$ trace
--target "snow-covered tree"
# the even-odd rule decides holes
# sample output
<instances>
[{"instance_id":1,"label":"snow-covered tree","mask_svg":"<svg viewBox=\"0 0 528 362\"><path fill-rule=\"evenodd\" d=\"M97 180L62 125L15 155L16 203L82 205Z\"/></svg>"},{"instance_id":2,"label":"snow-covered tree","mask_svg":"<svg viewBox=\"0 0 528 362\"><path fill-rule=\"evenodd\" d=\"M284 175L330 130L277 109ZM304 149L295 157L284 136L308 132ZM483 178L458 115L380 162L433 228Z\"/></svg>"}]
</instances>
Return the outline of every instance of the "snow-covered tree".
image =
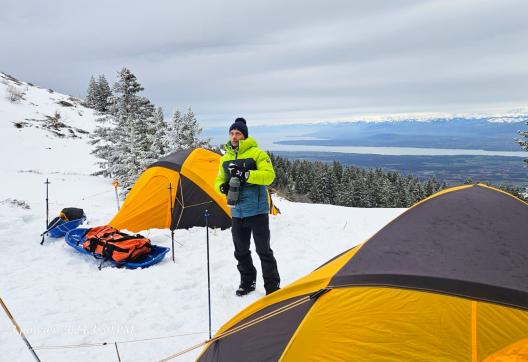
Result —
<instances>
[{"instance_id":1,"label":"snow-covered tree","mask_svg":"<svg viewBox=\"0 0 528 362\"><path fill-rule=\"evenodd\" d=\"M202 131L194 113L189 106L188 112L183 116L179 110L177 110L173 113L170 124L168 134L168 144L172 152L182 150L199 147L211 147L210 143L210 139L202 140L198 137Z\"/></svg>"},{"instance_id":2,"label":"snow-covered tree","mask_svg":"<svg viewBox=\"0 0 528 362\"><path fill-rule=\"evenodd\" d=\"M516 141L520 146L523 150L528 151L528 131L518 131L519 135L522 136L522 139L517 139ZM524 159L524 162L528 164L528 159ZM528 122L527 123L528 125Z\"/></svg>"},{"instance_id":3,"label":"snow-covered tree","mask_svg":"<svg viewBox=\"0 0 528 362\"><path fill-rule=\"evenodd\" d=\"M168 154L170 150L168 141L168 126L167 122L165 122L162 108L158 107L153 115L153 120L152 120L155 131L151 140L151 149L156 158L160 158Z\"/></svg>"},{"instance_id":4,"label":"snow-covered tree","mask_svg":"<svg viewBox=\"0 0 528 362\"><path fill-rule=\"evenodd\" d=\"M210 139L204 140L199 139L199 135L201 134L202 130L194 113L190 106L188 111L183 117L183 125L181 129L182 134L181 137L182 143L185 148L206 147L210 147Z\"/></svg>"},{"instance_id":5,"label":"snow-covered tree","mask_svg":"<svg viewBox=\"0 0 528 362\"><path fill-rule=\"evenodd\" d=\"M143 88L135 76L130 70L123 68L118 74L118 79L113 88L113 92L102 92L108 95L100 99L105 101L106 109L97 120L99 124L93 133L91 142L94 146L92 153L100 159L98 163L101 169L100 174L113 177L122 185L125 195L135 182L140 173L151 164L170 152L198 147L210 147L209 140L201 140L199 136L201 132L197 119L191 109L183 116L179 111L175 111L169 124L165 122L162 108L156 109L148 99L139 95ZM105 88L106 79L102 75L99 79L100 90Z\"/></svg>"},{"instance_id":6,"label":"snow-covered tree","mask_svg":"<svg viewBox=\"0 0 528 362\"><path fill-rule=\"evenodd\" d=\"M331 168L319 162L315 163L315 171L312 186L308 194L311 200L315 203L323 203L332 204L334 203L336 187L336 181L333 173Z\"/></svg>"},{"instance_id":7,"label":"snow-covered tree","mask_svg":"<svg viewBox=\"0 0 528 362\"><path fill-rule=\"evenodd\" d=\"M98 97L98 88L97 83L92 75L90 79L88 85L87 94L84 101L84 105L89 108L96 109L97 105Z\"/></svg>"},{"instance_id":8,"label":"snow-covered tree","mask_svg":"<svg viewBox=\"0 0 528 362\"><path fill-rule=\"evenodd\" d=\"M104 75L99 75L97 82L93 76L90 79L87 91L87 95L84 102L85 106L93 109L103 113L109 111L110 102L110 98L112 94L110 87Z\"/></svg>"},{"instance_id":9,"label":"snow-covered tree","mask_svg":"<svg viewBox=\"0 0 528 362\"><path fill-rule=\"evenodd\" d=\"M180 111L177 108L172 115L168 129L167 134L167 143L171 153L183 149L182 144L182 140L180 139L182 124L182 116Z\"/></svg>"},{"instance_id":10,"label":"snow-covered tree","mask_svg":"<svg viewBox=\"0 0 528 362\"><path fill-rule=\"evenodd\" d=\"M107 112L110 106L110 99L112 95L111 89L104 75L99 75L97 83L97 100L95 109L101 112Z\"/></svg>"},{"instance_id":11,"label":"snow-covered tree","mask_svg":"<svg viewBox=\"0 0 528 362\"><path fill-rule=\"evenodd\" d=\"M152 155L151 143L155 132L154 117L154 107L149 100L138 95L144 89L130 70L123 68L118 74L118 79L113 88L113 95L109 99L108 113L101 116L98 121L101 125L96 128L92 137L92 143L95 147L92 153L102 160L99 165L102 169L100 173L118 179L126 193L133 184L146 165L157 158Z\"/></svg>"}]
</instances>

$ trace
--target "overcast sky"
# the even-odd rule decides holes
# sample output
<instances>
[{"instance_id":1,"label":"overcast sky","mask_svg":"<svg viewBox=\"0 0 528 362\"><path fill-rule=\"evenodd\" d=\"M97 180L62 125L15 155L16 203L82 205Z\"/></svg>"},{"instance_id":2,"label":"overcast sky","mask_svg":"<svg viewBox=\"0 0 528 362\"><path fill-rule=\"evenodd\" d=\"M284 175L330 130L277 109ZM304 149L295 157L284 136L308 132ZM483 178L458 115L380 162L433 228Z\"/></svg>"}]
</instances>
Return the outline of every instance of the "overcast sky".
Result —
<instances>
[{"instance_id":1,"label":"overcast sky","mask_svg":"<svg viewBox=\"0 0 528 362\"><path fill-rule=\"evenodd\" d=\"M112 84L115 80L117 71L124 66L131 69L145 88L144 94L167 113L192 106L203 126L224 125L238 115L245 116L250 124L348 120L365 115L424 112L482 112L492 110L507 110L528 105L528 2L504 0L372 1L291 1L285 0L247 1L108 1L0 0L0 70L21 79L71 95L84 96L90 75L104 74Z\"/></svg>"}]
</instances>

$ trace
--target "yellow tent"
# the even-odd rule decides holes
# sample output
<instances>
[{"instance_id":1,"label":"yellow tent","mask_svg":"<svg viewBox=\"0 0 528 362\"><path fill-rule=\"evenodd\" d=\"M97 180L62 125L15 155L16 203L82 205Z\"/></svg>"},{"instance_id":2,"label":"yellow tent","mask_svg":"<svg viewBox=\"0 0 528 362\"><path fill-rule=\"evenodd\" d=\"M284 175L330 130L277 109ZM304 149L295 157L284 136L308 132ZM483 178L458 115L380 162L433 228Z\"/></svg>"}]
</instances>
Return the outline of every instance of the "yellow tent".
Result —
<instances>
[{"instance_id":1,"label":"yellow tent","mask_svg":"<svg viewBox=\"0 0 528 362\"><path fill-rule=\"evenodd\" d=\"M296 282L256 302L241 312L223 326L201 354L199 361L446 361L528 361L528 241L525 224L528 219L528 204L501 191L480 184L457 187L445 190L413 206L364 243L345 252Z\"/></svg>"},{"instance_id":2,"label":"yellow tent","mask_svg":"<svg viewBox=\"0 0 528 362\"><path fill-rule=\"evenodd\" d=\"M108 224L118 229L125 229L135 232L152 228L170 228L171 230L196 226L205 226L205 210L209 213L208 222L209 227L226 229L231 226L231 220L230 211L227 205L225 196L217 194L213 188L215 178L218 172L220 157L218 153L202 148L196 148L173 153L165 157L148 167L141 175L133 186L120 210ZM272 205L271 209L273 214L277 214L277 209Z\"/></svg>"}]
</instances>

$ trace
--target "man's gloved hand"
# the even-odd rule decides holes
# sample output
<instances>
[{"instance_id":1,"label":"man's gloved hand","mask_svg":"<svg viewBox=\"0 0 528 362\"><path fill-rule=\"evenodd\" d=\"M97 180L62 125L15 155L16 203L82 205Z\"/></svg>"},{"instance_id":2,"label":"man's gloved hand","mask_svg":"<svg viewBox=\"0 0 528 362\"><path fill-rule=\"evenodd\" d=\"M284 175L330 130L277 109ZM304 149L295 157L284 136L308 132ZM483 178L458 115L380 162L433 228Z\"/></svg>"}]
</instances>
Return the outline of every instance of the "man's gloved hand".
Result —
<instances>
[{"instance_id":1,"label":"man's gloved hand","mask_svg":"<svg viewBox=\"0 0 528 362\"><path fill-rule=\"evenodd\" d=\"M246 171L241 168L234 163L230 163L228 166L228 169L232 177L237 177L242 181L246 181L249 176L249 171Z\"/></svg>"},{"instance_id":2,"label":"man's gloved hand","mask_svg":"<svg viewBox=\"0 0 528 362\"><path fill-rule=\"evenodd\" d=\"M229 183L227 182L224 183L220 185L220 190L223 194L227 195L229 190Z\"/></svg>"}]
</instances>

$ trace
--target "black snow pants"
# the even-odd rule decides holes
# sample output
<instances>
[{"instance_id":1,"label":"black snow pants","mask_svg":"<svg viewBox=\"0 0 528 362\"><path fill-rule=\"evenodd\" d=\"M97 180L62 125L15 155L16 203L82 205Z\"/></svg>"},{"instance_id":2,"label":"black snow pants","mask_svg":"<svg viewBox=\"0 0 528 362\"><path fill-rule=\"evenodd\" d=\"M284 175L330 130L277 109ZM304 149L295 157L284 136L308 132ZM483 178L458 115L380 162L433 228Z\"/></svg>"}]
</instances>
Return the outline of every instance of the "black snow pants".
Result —
<instances>
[{"instance_id":1,"label":"black snow pants","mask_svg":"<svg viewBox=\"0 0 528 362\"><path fill-rule=\"evenodd\" d=\"M238 262L237 267L241 275L241 286L249 286L252 282L256 281L256 270L253 264L250 249L250 242L251 234L253 234L256 250L261 262L265 290L275 290L279 285L280 279L277 267L277 263L270 245L269 214L260 214L245 218L232 218L232 233L235 250L234 255Z\"/></svg>"}]
</instances>

